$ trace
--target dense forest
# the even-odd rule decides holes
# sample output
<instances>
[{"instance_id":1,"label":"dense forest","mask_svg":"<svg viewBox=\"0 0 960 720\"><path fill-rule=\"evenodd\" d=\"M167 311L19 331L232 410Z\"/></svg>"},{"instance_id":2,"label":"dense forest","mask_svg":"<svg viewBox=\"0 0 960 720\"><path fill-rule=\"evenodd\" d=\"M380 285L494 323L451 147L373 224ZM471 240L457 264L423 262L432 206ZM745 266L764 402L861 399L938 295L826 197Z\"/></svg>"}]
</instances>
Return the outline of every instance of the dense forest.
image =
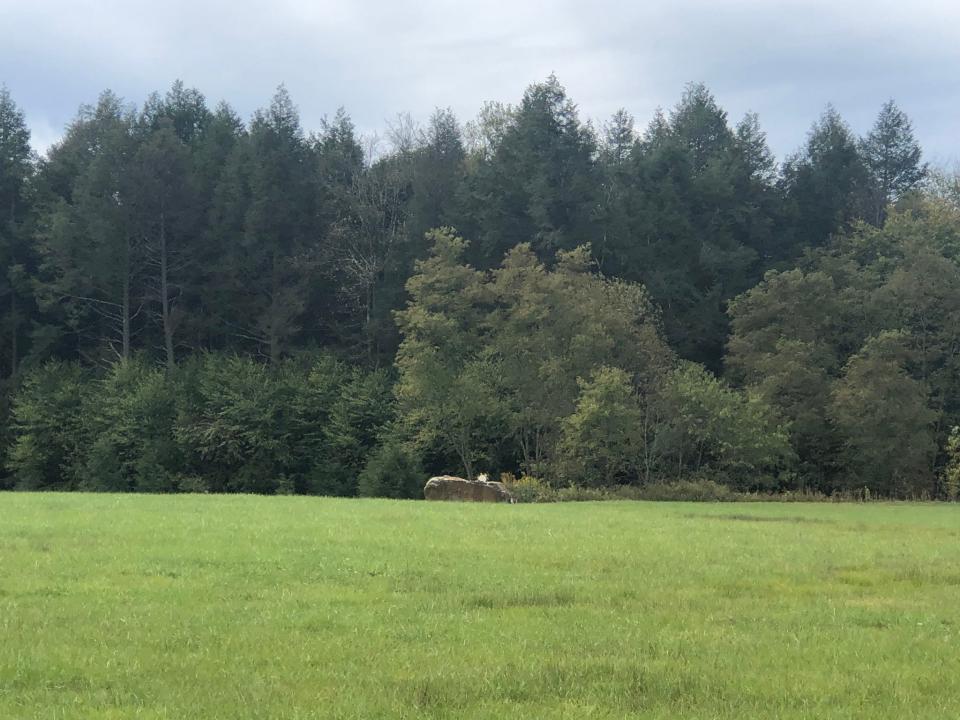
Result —
<instances>
[{"instance_id":1,"label":"dense forest","mask_svg":"<svg viewBox=\"0 0 960 720\"><path fill-rule=\"evenodd\" d=\"M380 143L360 137L343 109L308 133L284 87L248 121L179 82L136 108L110 92L80 109L61 140L40 158L33 154L24 115L5 89L0 98L0 488L288 493L417 497L428 473L529 475L553 486L605 487L706 479L740 491L868 492L893 497L956 497L960 480L960 282L960 181L926 166L907 116L891 101L881 107L873 128L861 138L829 106L785 162L776 161L755 114L733 123L704 85L688 85L677 104L639 129L625 109L597 126L584 120L556 77L528 87L518 106L490 103L463 125L449 110L437 109L423 127L401 114Z\"/></svg>"}]
</instances>

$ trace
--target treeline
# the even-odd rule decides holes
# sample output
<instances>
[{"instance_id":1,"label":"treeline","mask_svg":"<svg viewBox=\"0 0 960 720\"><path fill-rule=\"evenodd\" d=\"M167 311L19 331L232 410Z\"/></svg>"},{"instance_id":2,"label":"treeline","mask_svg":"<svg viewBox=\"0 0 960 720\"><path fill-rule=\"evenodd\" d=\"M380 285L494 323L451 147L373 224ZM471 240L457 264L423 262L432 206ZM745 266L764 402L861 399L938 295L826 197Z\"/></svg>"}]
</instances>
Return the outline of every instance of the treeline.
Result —
<instances>
[{"instance_id":1,"label":"treeline","mask_svg":"<svg viewBox=\"0 0 960 720\"><path fill-rule=\"evenodd\" d=\"M642 484L704 477L744 490L846 490L865 487L882 496L954 494L950 431L959 422L960 234L956 182L928 173L907 117L890 101L869 134L859 139L831 107L816 121L800 151L778 165L753 114L733 125L705 87L691 84L670 113L658 113L641 133L624 110L598 129L583 121L555 77L529 87L516 108L491 102L465 126L444 109L419 128L402 115L390 129L388 150L365 149L343 110L308 135L284 88L246 124L226 103L211 109L202 94L179 83L135 109L108 91L80 113L43 159L32 156L23 116L5 90L0 95L0 368L0 484L12 487L416 495L425 472L526 472L558 485Z\"/></svg>"}]
</instances>

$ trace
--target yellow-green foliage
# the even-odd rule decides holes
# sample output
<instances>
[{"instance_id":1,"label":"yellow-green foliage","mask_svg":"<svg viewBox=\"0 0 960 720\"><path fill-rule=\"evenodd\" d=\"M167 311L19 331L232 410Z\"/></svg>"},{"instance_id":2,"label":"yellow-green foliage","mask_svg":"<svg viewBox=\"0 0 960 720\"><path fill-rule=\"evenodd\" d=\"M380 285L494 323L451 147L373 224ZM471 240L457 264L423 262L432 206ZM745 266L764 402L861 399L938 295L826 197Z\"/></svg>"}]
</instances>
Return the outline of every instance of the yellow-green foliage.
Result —
<instances>
[{"instance_id":1,"label":"yellow-green foliage","mask_svg":"<svg viewBox=\"0 0 960 720\"><path fill-rule=\"evenodd\" d=\"M944 481L946 493L948 498L955 501L960 497L960 427L953 427L947 443L947 450L949 459L948 464L945 470Z\"/></svg>"},{"instance_id":2,"label":"yellow-green foliage","mask_svg":"<svg viewBox=\"0 0 960 720\"><path fill-rule=\"evenodd\" d=\"M554 490L545 482L535 477L524 475L518 479L511 473L502 473L501 480L507 487L516 501L524 503L533 502L544 502L553 501Z\"/></svg>"},{"instance_id":3,"label":"yellow-green foliage","mask_svg":"<svg viewBox=\"0 0 960 720\"><path fill-rule=\"evenodd\" d=\"M952 504L707 504L626 502L498 505L282 497L0 493L0 719L218 719L527 718L786 720L812 719L953 720L960 716L960 570L956 558L960 510Z\"/></svg>"}]
</instances>

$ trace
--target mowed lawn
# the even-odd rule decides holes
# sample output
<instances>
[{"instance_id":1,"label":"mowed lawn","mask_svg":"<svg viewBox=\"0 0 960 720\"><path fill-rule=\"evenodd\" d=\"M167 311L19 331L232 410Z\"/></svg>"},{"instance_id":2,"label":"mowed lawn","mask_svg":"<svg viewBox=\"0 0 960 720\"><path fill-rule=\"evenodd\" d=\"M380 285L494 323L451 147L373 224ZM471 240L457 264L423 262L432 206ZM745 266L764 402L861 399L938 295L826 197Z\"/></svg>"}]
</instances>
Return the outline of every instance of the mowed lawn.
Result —
<instances>
[{"instance_id":1,"label":"mowed lawn","mask_svg":"<svg viewBox=\"0 0 960 720\"><path fill-rule=\"evenodd\" d=\"M960 506L936 505L697 504L625 502L506 506L284 497L0 494L0 718L631 718L960 718Z\"/></svg>"}]
</instances>

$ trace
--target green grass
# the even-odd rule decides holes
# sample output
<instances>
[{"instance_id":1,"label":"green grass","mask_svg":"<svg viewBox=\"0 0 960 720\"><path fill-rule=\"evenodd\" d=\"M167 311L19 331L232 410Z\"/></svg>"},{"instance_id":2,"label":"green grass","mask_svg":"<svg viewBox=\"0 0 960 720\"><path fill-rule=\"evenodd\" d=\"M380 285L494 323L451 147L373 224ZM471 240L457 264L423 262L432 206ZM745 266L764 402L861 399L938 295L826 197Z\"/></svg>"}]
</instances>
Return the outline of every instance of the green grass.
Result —
<instances>
[{"instance_id":1,"label":"green grass","mask_svg":"<svg viewBox=\"0 0 960 720\"><path fill-rule=\"evenodd\" d=\"M960 718L960 506L925 505L605 503L511 506L239 496L134 496L0 493L0 718L562 718Z\"/></svg>"}]
</instances>

